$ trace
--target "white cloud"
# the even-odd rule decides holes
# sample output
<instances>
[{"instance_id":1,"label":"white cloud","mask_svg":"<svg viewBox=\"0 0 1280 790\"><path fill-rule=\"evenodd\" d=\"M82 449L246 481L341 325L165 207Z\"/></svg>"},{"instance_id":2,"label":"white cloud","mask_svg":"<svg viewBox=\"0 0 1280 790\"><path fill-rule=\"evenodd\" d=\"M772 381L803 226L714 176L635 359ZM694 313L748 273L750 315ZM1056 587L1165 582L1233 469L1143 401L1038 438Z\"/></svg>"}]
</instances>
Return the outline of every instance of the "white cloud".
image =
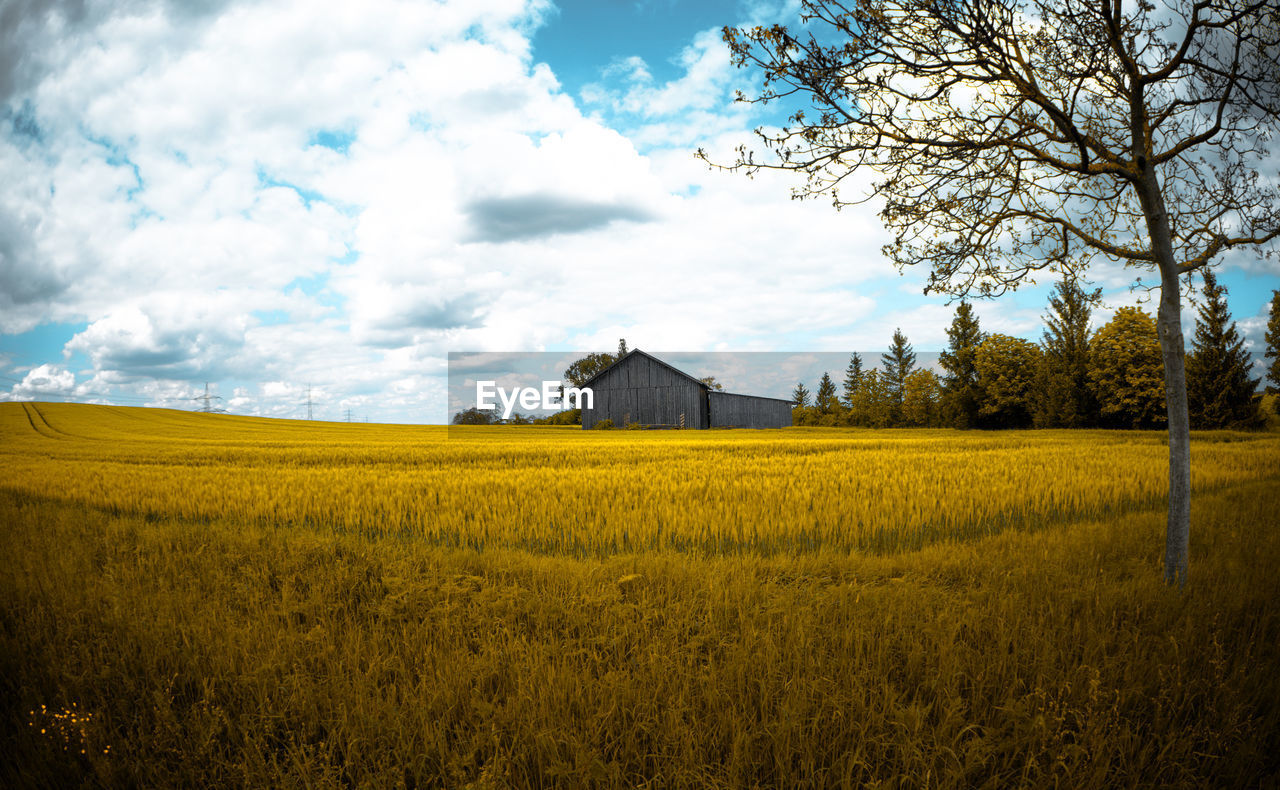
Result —
<instances>
[{"instance_id":1,"label":"white cloud","mask_svg":"<svg viewBox=\"0 0 1280 790\"><path fill-rule=\"evenodd\" d=\"M878 254L887 237L871 207L836 214L823 202L792 202L788 176L764 172L754 180L709 169L691 155L701 145L726 162L756 117L730 97L742 80L714 29L696 34L678 57L679 77L662 83L642 59L622 60L578 98L565 94L550 66L535 61L529 35L550 6L509 0L439 3L375 0L360 5L283 0L210 5L195 15L183 3L109 4L89 1L82 15L56 23L57 12L26 25L38 57L15 71L0 137L0 332L17 333L49 321L87 323L65 348L67 357L89 361L75 389L88 398L115 391L157 404L176 404L202 393L204 381L224 382L234 412L305 417L305 385L310 382L318 416L365 408L373 419L442 420L444 352L465 349L613 348L619 337L650 349L881 349L899 324L919 349L941 347L952 310L904 298L892 269ZM1040 311L981 308L985 328L1017 333L1031 329Z\"/></svg>"},{"instance_id":2,"label":"white cloud","mask_svg":"<svg viewBox=\"0 0 1280 790\"><path fill-rule=\"evenodd\" d=\"M0 395L4 400L22 400L41 399L49 397L64 397L70 395L75 388L75 375L71 372L54 365L42 364L27 372L20 383L14 385L9 393Z\"/></svg>"}]
</instances>

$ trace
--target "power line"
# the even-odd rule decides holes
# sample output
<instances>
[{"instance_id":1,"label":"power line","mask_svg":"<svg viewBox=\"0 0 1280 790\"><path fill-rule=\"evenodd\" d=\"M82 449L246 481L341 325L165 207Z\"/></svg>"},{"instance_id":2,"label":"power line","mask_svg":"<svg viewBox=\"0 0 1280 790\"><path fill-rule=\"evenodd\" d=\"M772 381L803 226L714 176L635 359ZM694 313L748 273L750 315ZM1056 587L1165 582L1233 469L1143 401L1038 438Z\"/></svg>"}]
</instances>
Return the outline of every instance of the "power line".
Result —
<instances>
[{"instance_id":1,"label":"power line","mask_svg":"<svg viewBox=\"0 0 1280 790\"><path fill-rule=\"evenodd\" d=\"M209 383L205 381L205 390L203 395L196 396L190 400L201 401L201 406L196 410L205 413L225 413L225 409L215 406L213 402L217 400L222 400L221 396L212 395L209 390Z\"/></svg>"}]
</instances>

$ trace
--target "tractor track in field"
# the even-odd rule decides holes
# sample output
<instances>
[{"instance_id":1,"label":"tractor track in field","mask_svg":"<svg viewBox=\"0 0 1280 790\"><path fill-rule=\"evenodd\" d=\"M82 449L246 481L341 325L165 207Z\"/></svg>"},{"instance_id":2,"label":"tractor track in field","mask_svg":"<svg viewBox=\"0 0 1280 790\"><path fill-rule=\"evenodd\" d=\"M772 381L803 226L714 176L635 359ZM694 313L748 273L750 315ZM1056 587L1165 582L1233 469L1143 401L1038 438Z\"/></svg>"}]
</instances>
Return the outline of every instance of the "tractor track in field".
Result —
<instances>
[{"instance_id":1,"label":"tractor track in field","mask_svg":"<svg viewBox=\"0 0 1280 790\"><path fill-rule=\"evenodd\" d=\"M50 426L44 416L34 404L24 402L22 404L24 411L29 423L34 431L38 434L46 438L61 440L67 438Z\"/></svg>"}]
</instances>

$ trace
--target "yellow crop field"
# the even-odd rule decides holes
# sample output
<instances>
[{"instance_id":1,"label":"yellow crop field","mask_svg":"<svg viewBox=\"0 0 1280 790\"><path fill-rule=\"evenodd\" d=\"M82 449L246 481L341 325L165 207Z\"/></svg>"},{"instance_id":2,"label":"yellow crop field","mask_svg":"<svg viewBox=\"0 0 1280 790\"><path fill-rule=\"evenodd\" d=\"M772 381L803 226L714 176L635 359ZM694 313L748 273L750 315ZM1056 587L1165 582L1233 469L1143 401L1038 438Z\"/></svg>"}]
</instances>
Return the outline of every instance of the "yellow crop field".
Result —
<instances>
[{"instance_id":1,"label":"yellow crop field","mask_svg":"<svg viewBox=\"0 0 1280 790\"><path fill-rule=\"evenodd\" d=\"M7 489L132 515L317 527L373 537L398 535L450 546L515 548L576 555L671 549L702 554L733 552L885 551L915 548L941 540L960 540L1067 519L1093 518L1157 506L1167 483L1167 451L1159 434L1057 431L960 435L949 431L878 432L849 430L590 432L564 427L437 427L324 424L115 408L88 409L59 404L14 404L1 411ZM1235 435L1239 441L1199 441L1194 460L1196 491L1207 492L1249 481L1280 480L1280 437Z\"/></svg>"},{"instance_id":2,"label":"yellow crop field","mask_svg":"<svg viewBox=\"0 0 1280 790\"><path fill-rule=\"evenodd\" d=\"M285 421L103 406L0 403L0 636L4 740L18 744L0 774L5 786L32 784L369 787L1009 787L1264 786L1280 780L1280 572L1280 433L1194 435L1192 582L1184 592L1163 587L1159 575L1167 453L1162 433L1087 431L960 432L939 430L595 431L553 427L454 428Z\"/></svg>"}]
</instances>

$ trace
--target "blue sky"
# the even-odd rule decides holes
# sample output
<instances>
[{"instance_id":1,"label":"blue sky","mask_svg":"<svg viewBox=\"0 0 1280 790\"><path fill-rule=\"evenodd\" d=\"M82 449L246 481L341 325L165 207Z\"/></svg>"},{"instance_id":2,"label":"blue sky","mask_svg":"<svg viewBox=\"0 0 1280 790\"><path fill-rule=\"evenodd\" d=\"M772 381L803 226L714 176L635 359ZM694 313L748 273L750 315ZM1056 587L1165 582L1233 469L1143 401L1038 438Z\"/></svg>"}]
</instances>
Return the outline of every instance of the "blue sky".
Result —
<instances>
[{"instance_id":1,"label":"blue sky","mask_svg":"<svg viewBox=\"0 0 1280 790\"><path fill-rule=\"evenodd\" d=\"M654 352L772 351L875 354L900 326L921 353L941 349L953 307L921 293L925 272L898 273L878 252L888 238L871 207L834 213L824 201L791 202L785 175L741 176L708 170L692 153L703 146L724 161L754 126L778 120L730 101L735 88L750 90L749 76L730 67L719 26L792 19L796 10L784 2L524 2L513 0L432 3L380 0L358 5L295 0L120 3L18 0L0 30L0 338L0 398L92 401L191 408L207 383L233 413L302 417L310 385L319 418L438 423L447 417L446 357L450 351L610 351L620 337ZM1280 283L1280 266L1244 255L1225 260L1221 273L1238 326L1260 352L1267 301ZM1049 283L977 308L985 329L1037 339ZM1130 288L1135 272L1101 266L1092 273L1106 295L1099 322L1115 307L1148 298Z\"/></svg>"}]
</instances>

